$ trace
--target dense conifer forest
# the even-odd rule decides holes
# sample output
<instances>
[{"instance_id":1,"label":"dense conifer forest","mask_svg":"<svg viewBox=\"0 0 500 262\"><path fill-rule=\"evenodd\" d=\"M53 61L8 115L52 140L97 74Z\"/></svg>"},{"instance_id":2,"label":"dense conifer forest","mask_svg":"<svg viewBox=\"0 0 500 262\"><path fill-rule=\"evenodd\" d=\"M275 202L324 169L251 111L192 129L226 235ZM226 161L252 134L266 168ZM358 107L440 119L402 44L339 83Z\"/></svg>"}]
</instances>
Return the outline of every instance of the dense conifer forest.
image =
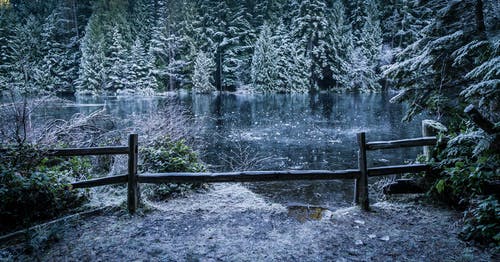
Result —
<instances>
[{"instance_id":1,"label":"dense conifer forest","mask_svg":"<svg viewBox=\"0 0 500 262\"><path fill-rule=\"evenodd\" d=\"M67 93L97 93L170 91L183 88L201 92L216 90L243 90L261 92L303 92L323 90L356 90L371 91L391 87L407 90L397 98L404 99L429 86L429 92L433 95L436 87L446 91L468 85L463 95L469 97L478 93L477 87L491 88L497 83L492 73L498 48L495 44L498 27L498 2L491 1L465 1L454 3L447 1L368 0L344 1L309 0L305 1L213 1L113 0L83 1L68 0L46 1L3 1L0 10L0 45L2 49L1 89L21 86L28 91L53 91Z\"/></svg>"}]
</instances>

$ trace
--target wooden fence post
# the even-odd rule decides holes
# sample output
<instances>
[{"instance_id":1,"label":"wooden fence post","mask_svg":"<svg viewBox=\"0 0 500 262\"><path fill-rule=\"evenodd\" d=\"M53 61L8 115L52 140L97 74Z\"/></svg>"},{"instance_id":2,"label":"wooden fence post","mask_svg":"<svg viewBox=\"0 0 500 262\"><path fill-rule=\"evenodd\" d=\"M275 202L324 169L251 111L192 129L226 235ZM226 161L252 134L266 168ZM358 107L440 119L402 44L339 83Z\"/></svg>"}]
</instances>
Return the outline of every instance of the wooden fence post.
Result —
<instances>
[{"instance_id":1,"label":"wooden fence post","mask_svg":"<svg viewBox=\"0 0 500 262\"><path fill-rule=\"evenodd\" d=\"M363 210L368 211L369 209L368 184L368 171L367 167L366 146L366 137L364 132L357 134L357 138L359 147L358 156L358 167L360 171L360 177L355 180L355 203L359 205Z\"/></svg>"},{"instance_id":2,"label":"wooden fence post","mask_svg":"<svg viewBox=\"0 0 500 262\"><path fill-rule=\"evenodd\" d=\"M446 132L449 130L444 125L439 122L432 120L427 120L429 119L425 120L422 120L422 136L425 137L432 137L436 136L439 132ZM423 153L427 161L431 160L433 146L424 146L423 149Z\"/></svg>"},{"instance_id":3,"label":"wooden fence post","mask_svg":"<svg viewBox=\"0 0 500 262\"><path fill-rule=\"evenodd\" d=\"M422 120L422 136L425 137L434 136L436 133L434 129L431 125L429 120ZM423 155L425 156L425 160L428 161L431 159L431 148L428 146L424 146L423 149Z\"/></svg>"},{"instance_id":4,"label":"wooden fence post","mask_svg":"<svg viewBox=\"0 0 500 262\"><path fill-rule=\"evenodd\" d=\"M135 213L138 207L139 197L139 191L137 175L138 150L138 134L129 134L129 142L128 165L128 194L127 199L128 209L131 214Z\"/></svg>"}]
</instances>

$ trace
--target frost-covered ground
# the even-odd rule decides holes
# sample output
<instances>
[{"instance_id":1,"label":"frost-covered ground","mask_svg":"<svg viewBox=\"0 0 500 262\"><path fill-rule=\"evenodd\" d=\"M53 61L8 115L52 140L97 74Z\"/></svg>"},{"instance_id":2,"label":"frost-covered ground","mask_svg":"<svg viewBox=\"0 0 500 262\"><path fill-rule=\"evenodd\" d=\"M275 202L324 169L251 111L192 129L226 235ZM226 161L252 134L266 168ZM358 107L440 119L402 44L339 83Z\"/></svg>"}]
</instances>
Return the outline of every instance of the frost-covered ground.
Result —
<instances>
[{"instance_id":1,"label":"frost-covered ground","mask_svg":"<svg viewBox=\"0 0 500 262\"><path fill-rule=\"evenodd\" d=\"M269 203L240 184L218 184L210 192L199 193L162 203L150 203L151 210L142 215L129 216L126 212L120 211L86 219L74 225L68 225L60 239L42 252L41 259L47 261L321 261L491 261L498 260L486 251L470 246L456 237L459 227L457 214L451 211L408 203L382 202L372 205L374 212L365 213L354 207L333 211L321 211L320 219L301 219L290 209L278 204ZM318 217L319 209L311 209L310 217Z\"/></svg>"}]
</instances>

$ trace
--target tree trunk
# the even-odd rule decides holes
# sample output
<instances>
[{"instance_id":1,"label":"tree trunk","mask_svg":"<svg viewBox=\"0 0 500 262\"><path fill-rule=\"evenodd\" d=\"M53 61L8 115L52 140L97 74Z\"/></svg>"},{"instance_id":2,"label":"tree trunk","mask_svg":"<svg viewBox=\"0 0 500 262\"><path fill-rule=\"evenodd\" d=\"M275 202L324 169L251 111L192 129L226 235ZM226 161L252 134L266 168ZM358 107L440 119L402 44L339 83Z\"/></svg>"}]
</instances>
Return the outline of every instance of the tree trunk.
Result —
<instances>
[{"instance_id":1,"label":"tree trunk","mask_svg":"<svg viewBox=\"0 0 500 262\"><path fill-rule=\"evenodd\" d=\"M220 47L217 49L216 58L216 66L215 79L216 89L220 91L222 91L223 84L222 77L223 72L222 71L222 51Z\"/></svg>"},{"instance_id":2,"label":"tree trunk","mask_svg":"<svg viewBox=\"0 0 500 262\"><path fill-rule=\"evenodd\" d=\"M486 32L484 20L484 16L483 1L481 0L477 0L476 2L475 9L475 13L476 25L477 35L478 35L480 39L486 39Z\"/></svg>"}]
</instances>

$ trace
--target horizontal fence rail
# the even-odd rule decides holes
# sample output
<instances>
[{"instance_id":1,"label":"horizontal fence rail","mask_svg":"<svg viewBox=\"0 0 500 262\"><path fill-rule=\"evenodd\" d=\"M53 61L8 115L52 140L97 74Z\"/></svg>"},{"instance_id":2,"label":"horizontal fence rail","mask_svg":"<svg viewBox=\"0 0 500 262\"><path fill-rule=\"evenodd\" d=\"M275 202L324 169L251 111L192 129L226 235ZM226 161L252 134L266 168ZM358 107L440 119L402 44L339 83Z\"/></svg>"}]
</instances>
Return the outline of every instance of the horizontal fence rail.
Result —
<instances>
[{"instance_id":1,"label":"horizontal fence rail","mask_svg":"<svg viewBox=\"0 0 500 262\"><path fill-rule=\"evenodd\" d=\"M407 165L399 165L391 166L375 167L369 168L367 169L368 173L368 176L372 177L379 176L396 174L415 173L422 172L426 172L430 170L430 167L426 164L409 164Z\"/></svg>"},{"instance_id":2,"label":"horizontal fence rail","mask_svg":"<svg viewBox=\"0 0 500 262\"><path fill-rule=\"evenodd\" d=\"M169 173L148 173L138 174L138 134L129 135L128 146L117 146L107 147L52 149L44 151L47 156L55 156L59 157L70 156L113 155L128 155L128 171L126 175L109 176L71 183L72 188L85 188L108 185L127 183L127 200L129 212L134 213L138 207L139 199L139 183L150 183L154 184L171 183L203 183L226 182L249 182L272 181L315 180L354 179L355 185L354 202L360 205L363 210L369 210L368 191L368 177L372 177L395 174L427 172L431 169L427 164L413 164L376 167L367 168L367 151L385 149L422 146L431 146L437 144L437 138L433 136L427 136L418 138L384 141L366 142L365 133L358 133L358 169L334 170L292 170L270 171L257 171L186 173L179 172ZM0 149L0 153L6 150Z\"/></svg>"},{"instance_id":3,"label":"horizontal fence rail","mask_svg":"<svg viewBox=\"0 0 500 262\"><path fill-rule=\"evenodd\" d=\"M360 176L359 170L353 169L347 170L330 171L324 170L301 170L279 171L250 171L236 172L214 173L146 173L138 175L138 183L185 183L200 182L204 183L217 182L250 182L273 181L302 180L321 180L344 179L354 179Z\"/></svg>"},{"instance_id":4,"label":"horizontal fence rail","mask_svg":"<svg viewBox=\"0 0 500 262\"><path fill-rule=\"evenodd\" d=\"M113 176L98 178L77 182L71 183L72 188L86 188L100 186L118 184L128 183L128 175L119 175L117 176Z\"/></svg>"},{"instance_id":5,"label":"horizontal fence rail","mask_svg":"<svg viewBox=\"0 0 500 262\"><path fill-rule=\"evenodd\" d=\"M408 147L425 146L429 146L434 145L438 142L436 137L420 137L422 138L403 139L399 140L385 141L378 141L370 142L366 143L366 149L369 150L373 150L388 149Z\"/></svg>"},{"instance_id":6,"label":"horizontal fence rail","mask_svg":"<svg viewBox=\"0 0 500 262\"><path fill-rule=\"evenodd\" d=\"M125 146L114 146L112 147L102 147L80 148L70 148L48 149L40 149L39 152L44 155L58 157L81 156L107 155L120 155L120 154L124 155L129 153L129 148ZM0 148L0 153L4 153L13 149L5 148Z\"/></svg>"},{"instance_id":7,"label":"horizontal fence rail","mask_svg":"<svg viewBox=\"0 0 500 262\"><path fill-rule=\"evenodd\" d=\"M84 148L73 148L55 149L51 149L46 151L47 154L53 156L79 156L102 155L108 155L129 154L129 148L125 146L117 146L115 147L106 147Z\"/></svg>"}]
</instances>

